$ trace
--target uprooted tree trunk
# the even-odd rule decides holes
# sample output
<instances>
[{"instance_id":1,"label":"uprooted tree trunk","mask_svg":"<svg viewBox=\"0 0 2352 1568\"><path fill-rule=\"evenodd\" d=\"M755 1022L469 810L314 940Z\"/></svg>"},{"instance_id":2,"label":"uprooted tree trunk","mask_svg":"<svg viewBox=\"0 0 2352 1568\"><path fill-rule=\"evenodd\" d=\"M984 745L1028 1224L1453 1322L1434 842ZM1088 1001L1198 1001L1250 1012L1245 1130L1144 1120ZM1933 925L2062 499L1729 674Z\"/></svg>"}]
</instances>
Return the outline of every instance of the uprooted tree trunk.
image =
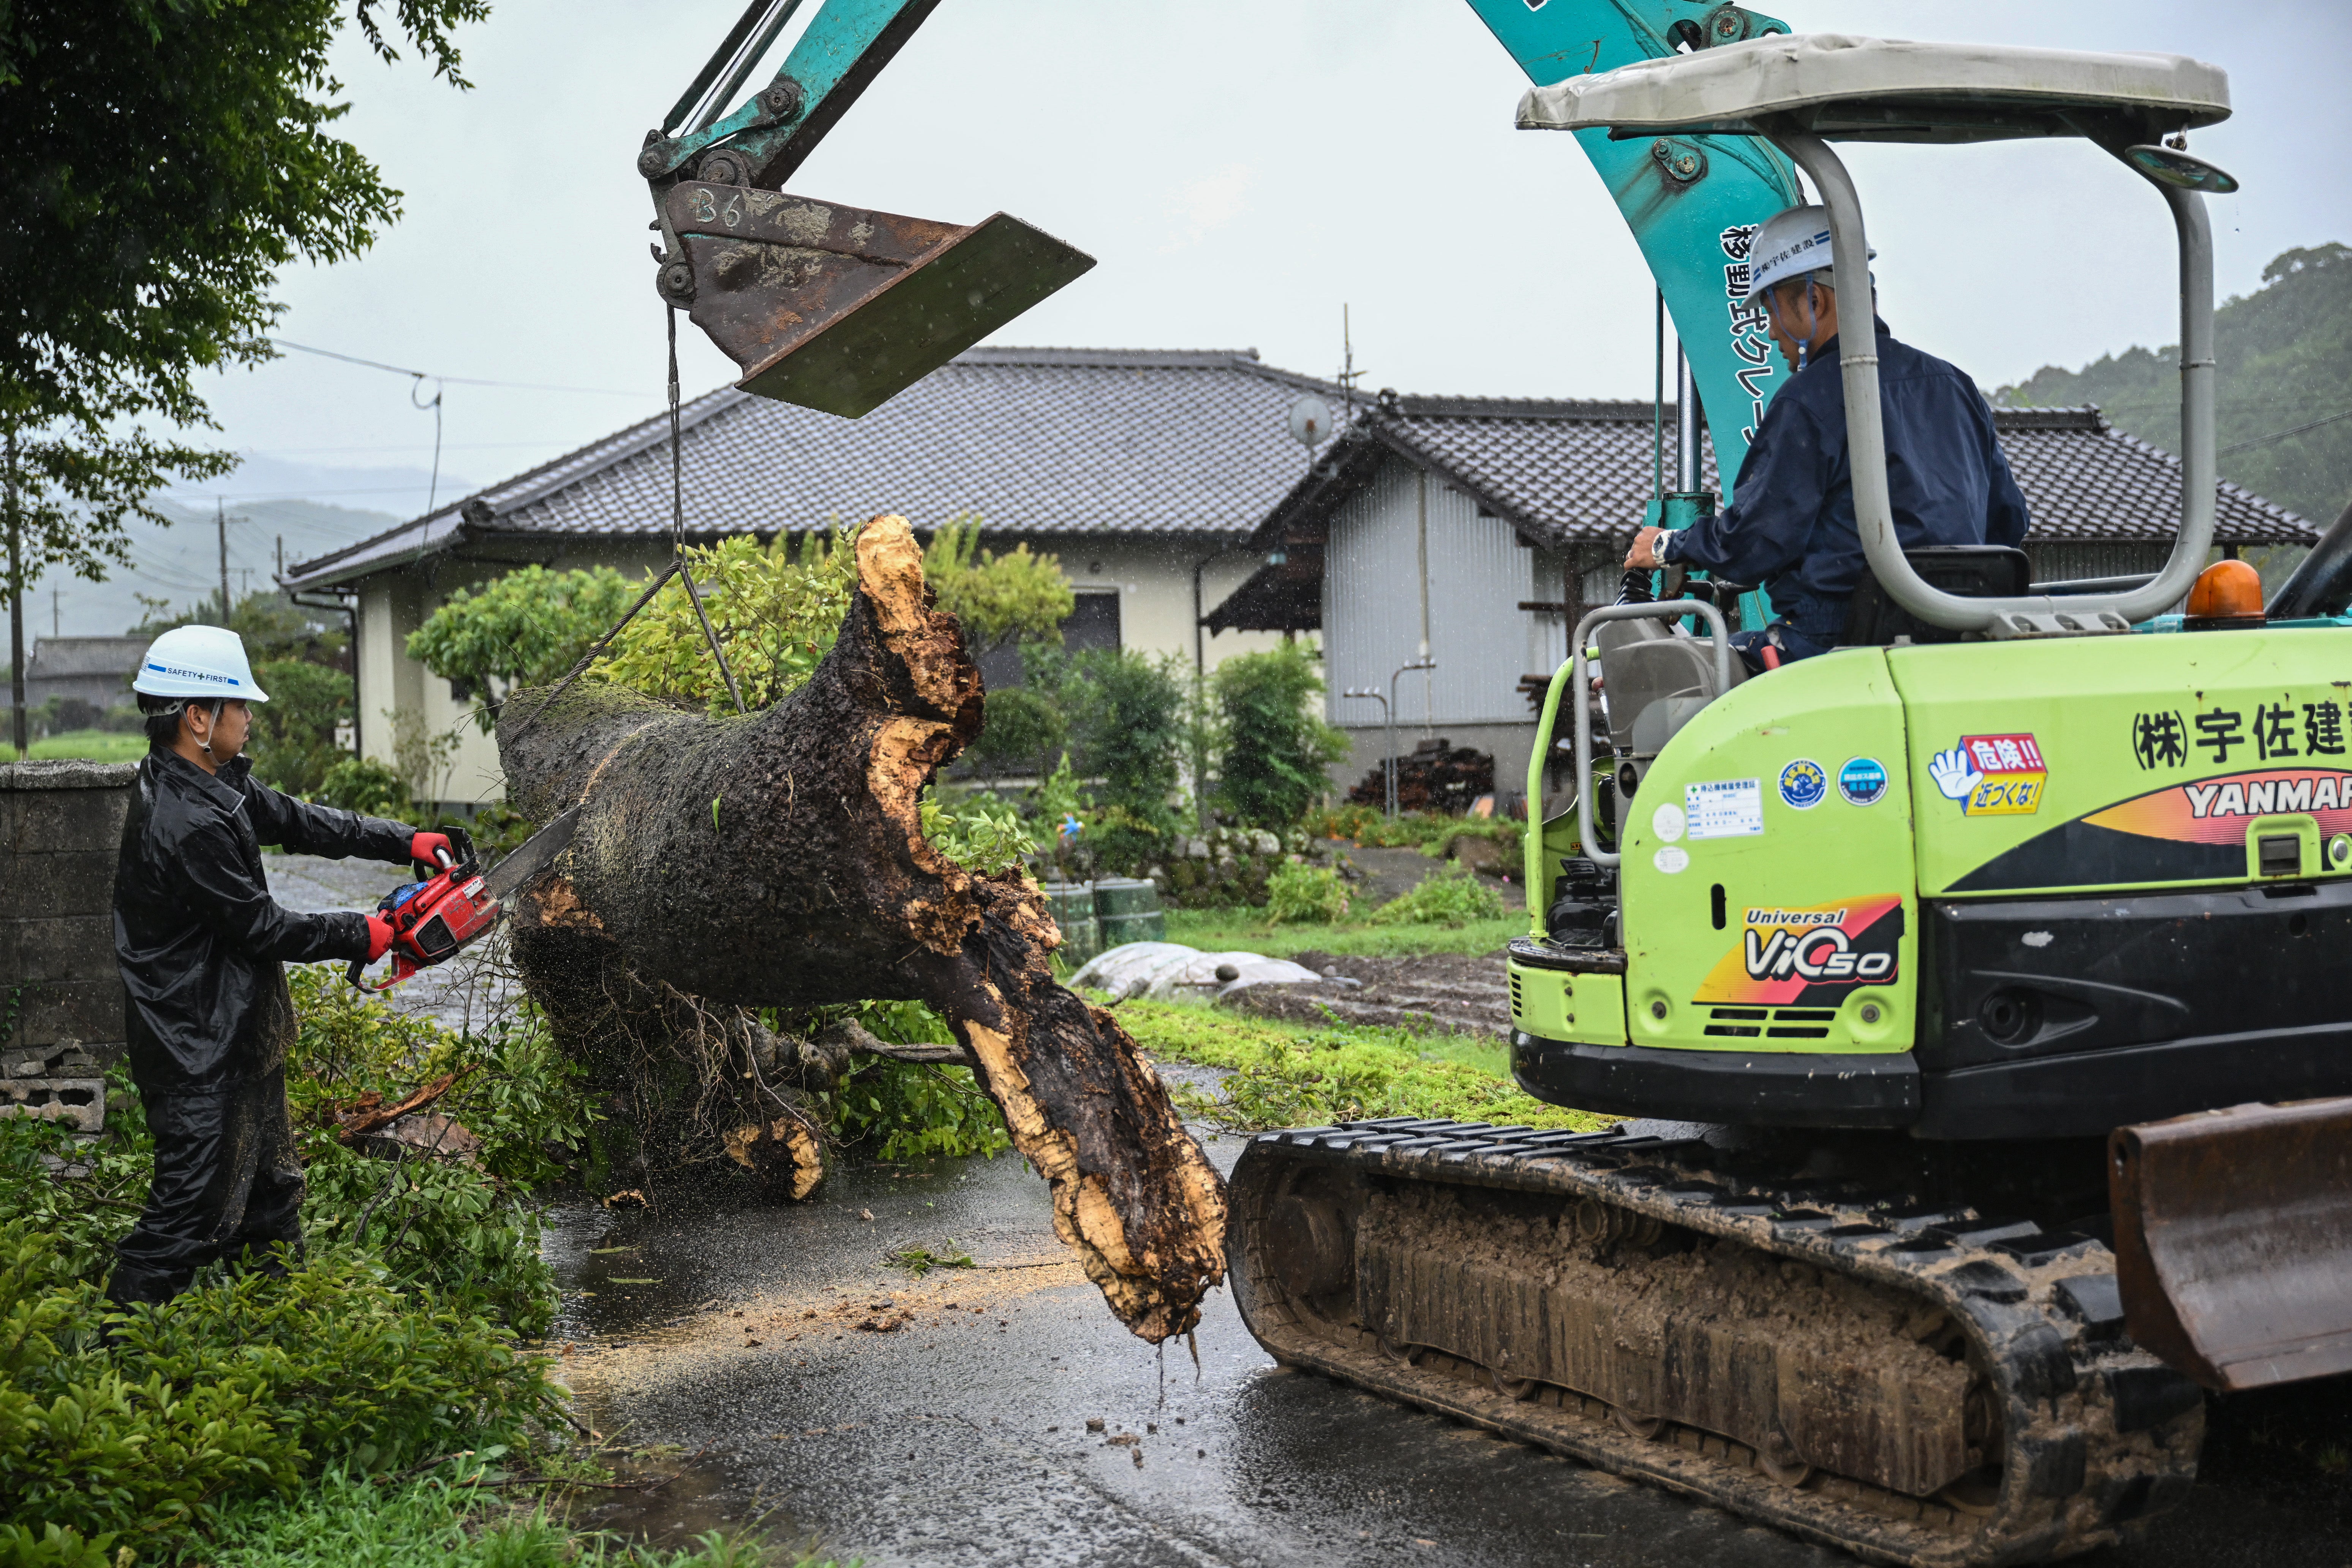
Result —
<instances>
[{"instance_id":1,"label":"uprooted tree trunk","mask_svg":"<svg viewBox=\"0 0 2352 1568\"><path fill-rule=\"evenodd\" d=\"M1134 1042L1112 1018L1052 981L1048 953L1060 939L1040 896L1017 871L980 878L942 857L921 834L918 795L928 778L979 731L982 686L952 616L935 611L906 520L882 516L866 524L856 545L859 585L836 644L800 692L751 719L709 720L609 686L577 685L540 717L538 694L519 694L500 720L501 761L516 805L542 822L577 803L584 806L570 849L516 899L513 952L566 1048L594 1065L680 1024L662 1008L699 1008L721 1027L755 1028L740 1007L807 1008L873 998L923 1000L946 1017L1022 1153L1050 1184L1056 1231L1125 1324L1151 1342L1192 1327L1202 1295L1223 1277L1223 1187Z\"/></svg>"}]
</instances>

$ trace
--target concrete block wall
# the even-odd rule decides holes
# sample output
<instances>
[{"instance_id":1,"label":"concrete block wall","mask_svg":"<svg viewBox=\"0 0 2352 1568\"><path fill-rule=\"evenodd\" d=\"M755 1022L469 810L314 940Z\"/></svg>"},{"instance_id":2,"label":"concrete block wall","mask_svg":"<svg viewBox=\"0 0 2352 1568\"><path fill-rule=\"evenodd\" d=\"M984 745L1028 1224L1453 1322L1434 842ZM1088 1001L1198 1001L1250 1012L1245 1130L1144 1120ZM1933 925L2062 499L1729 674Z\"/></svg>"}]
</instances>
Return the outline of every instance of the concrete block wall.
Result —
<instances>
[{"instance_id":1,"label":"concrete block wall","mask_svg":"<svg viewBox=\"0 0 2352 1568\"><path fill-rule=\"evenodd\" d=\"M85 1076L120 1058L124 1050L126 1002L114 952L110 900L121 837L136 775L136 764L60 761L0 764L0 1079Z\"/></svg>"}]
</instances>

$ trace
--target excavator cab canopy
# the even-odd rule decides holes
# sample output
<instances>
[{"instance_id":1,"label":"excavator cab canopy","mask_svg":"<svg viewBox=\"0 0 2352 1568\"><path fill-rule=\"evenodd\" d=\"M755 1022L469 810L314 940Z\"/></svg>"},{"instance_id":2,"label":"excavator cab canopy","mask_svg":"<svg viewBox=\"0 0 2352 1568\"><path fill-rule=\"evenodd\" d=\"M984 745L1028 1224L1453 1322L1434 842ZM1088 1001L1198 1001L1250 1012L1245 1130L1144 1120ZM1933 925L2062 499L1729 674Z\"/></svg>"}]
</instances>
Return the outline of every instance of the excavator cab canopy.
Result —
<instances>
[{"instance_id":1,"label":"excavator cab canopy","mask_svg":"<svg viewBox=\"0 0 2352 1568\"><path fill-rule=\"evenodd\" d=\"M1772 36L1643 61L1532 89L1518 106L1521 129L1605 130L1612 138L1706 133L1765 136L1811 177L1829 213L1836 286L1845 299L1869 298L1868 247L1858 194L1829 140L1949 144L2025 137L2081 136L2099 144L2152 184L2172 209L2180 243L2183 517L2168 563L2149 580L2120 592L1966 597L1932 586L1906 557L1895 532L1888 494L1875 344L1863 333L1840 345L1858 530L1871 570L1888 596L1928 626L1998 638L2116 634L2179 601L2205 563L2212 531L2217 479L2214 445L2211 241L2200 193L2225 194L2237 188L2230 175L2180 146L2188 131L2218 122L2230 113L2226 72L2186 57L1900 41L1823 34Z\"/></svg>"}]
</instances>

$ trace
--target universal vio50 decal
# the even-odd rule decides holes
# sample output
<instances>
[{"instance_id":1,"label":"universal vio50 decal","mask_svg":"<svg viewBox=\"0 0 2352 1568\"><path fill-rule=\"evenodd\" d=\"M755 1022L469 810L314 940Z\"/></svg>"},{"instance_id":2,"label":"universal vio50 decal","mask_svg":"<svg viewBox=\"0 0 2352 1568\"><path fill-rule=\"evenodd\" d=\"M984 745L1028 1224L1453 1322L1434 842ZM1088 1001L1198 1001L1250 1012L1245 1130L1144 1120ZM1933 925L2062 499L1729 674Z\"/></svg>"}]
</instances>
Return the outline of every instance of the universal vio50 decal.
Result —
<instances>
[{"instance_id":1,"label":"universal vio50 decal","mask_svg":"<svg viewBox=\"0 0 2352 1568\"><path fill-rule=\"evenodd\" d=\"M1930 776L1943 796L1960 805L1964 816L2031 815L2037 811L2046 784L2047 768L2032 733L1963 736L1956 748L1936 753L1927 764Z\"/></svg>"},{"instance_id":2,"label":"universal vio50 decal","mask_svg":"<svg viewBox=\"0 0 2352 1568\"><path fill-rule=\"evenodd\" d=\"M1699 986L1694 1002L1779 1005L1833 1006L1860 986L1891 983L1897 975L1904 923L1901 896L1887 894L1799 908L1751 906L1745 910L1738 945L1721 958Z\"/></svg>"}]
</instances>

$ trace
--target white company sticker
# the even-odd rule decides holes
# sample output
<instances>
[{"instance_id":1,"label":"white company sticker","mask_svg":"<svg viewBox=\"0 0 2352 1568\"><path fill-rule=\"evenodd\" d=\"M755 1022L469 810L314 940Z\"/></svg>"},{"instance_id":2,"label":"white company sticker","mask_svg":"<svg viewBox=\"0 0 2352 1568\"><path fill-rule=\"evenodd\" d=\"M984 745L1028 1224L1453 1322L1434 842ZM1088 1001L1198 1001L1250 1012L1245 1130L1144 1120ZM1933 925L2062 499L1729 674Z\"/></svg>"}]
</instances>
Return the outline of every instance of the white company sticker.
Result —
<instances>
[{"instance_id":1,"label":"white company sticker","mask_svg":"<svg viewBox=\"0 0 2352 1568\"><path fill-rule=\"evenodd\" d=\"M1741 780L1713 781L1685 784L1685 802L1688 835L1693 840L1760 835L1764 832L1760 780L1752 778Z\"/></svg>"},{"instance_id":2,"label":"white company sticker","mask_svg":"<svg viewBox=\"0 0 2352 1568\"><path fill-rule=\"evenodd\" d=\"M1655 850L1653 862L1656 870L1666 875L1677 874L1686 869L1690 863L1689 853L1678 846L1666 846Z\"/></svg>"},{"instance_id":3,"label":"white company sticker","mask_svg":"<svg viewBox=\"0 0 2352 1568\"><path fill-rule=\"evenodd\" d=\"M1653 814L1652 826L1655 836L1668 845L1678 841L1684 835L1686 824L1685 816L1682 807L1668 802L1660 805Z\"/></svg>"}]
</instances>

